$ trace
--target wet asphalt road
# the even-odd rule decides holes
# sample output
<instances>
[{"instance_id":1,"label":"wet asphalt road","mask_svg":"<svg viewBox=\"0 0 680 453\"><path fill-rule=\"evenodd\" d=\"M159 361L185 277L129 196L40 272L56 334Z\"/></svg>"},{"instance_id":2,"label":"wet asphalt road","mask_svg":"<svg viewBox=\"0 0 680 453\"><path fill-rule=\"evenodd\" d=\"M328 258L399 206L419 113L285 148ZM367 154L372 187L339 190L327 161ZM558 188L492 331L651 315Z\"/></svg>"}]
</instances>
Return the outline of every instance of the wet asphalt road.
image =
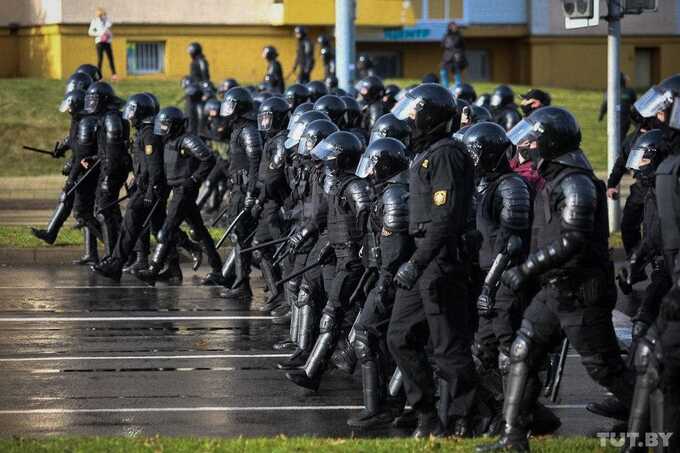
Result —
<instances>
[{"instance_id":1,"label":"wet asphalt road","mask_svg":"<svg viewBox=\"0 0 680 453\"><path fill-rule=\"evenodd\" d=\"M336 370L326 375L318 394L303 390L288 382L274 366L286 353L272 350L271 345L285 335L286 329L273 323L256 308L264 300L260 278L254 280L255 299L252 306L217 298L217 289L199 286L199 276L186 268L184 286L147 288L129 275L119 284L91 274L86 268L71 266L0 266L0 436L96 435L269 436L280 434L342 437L349 436L395 436L409 434L398 430L354 432L344 424L348 416L361 408L360 376L349 377ZM610 430L612 422L585 412L584 405L605 395L605 390L590 381L573 350L567 361L560 399L554 409L563 421L559 435L586 434ZM622 337L628 335L627 321L615 318Z\"/></svg>"}]
</instances>

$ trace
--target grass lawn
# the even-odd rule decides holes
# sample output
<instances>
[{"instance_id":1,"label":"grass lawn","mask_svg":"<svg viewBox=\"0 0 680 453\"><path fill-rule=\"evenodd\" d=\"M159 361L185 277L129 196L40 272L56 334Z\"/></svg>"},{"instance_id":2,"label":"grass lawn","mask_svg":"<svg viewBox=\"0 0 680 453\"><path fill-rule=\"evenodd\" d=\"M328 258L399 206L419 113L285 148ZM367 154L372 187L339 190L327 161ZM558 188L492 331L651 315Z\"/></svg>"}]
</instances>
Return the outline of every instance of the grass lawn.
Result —
<instances>
[{"instance_id":1,"label":"grass lawn","mask_svg":"<svg viewBox=\"0 0 680 453\"><path fill-rule=\"evenodd\" d=\"M473 439L461 441L452 439L448 440L431 439L427 440L397 439L341 439L289 438L281 437L262 439L204 439L155 437L134 439L126 438L56 438L44 440L14 439L0 441L0 451L11 453L29 452L33 453L50 452L58 453L65 452L75 453L100 451L133 453L142 452L156 453L167 452L207 453L212 452L306 452L315 453L319 452L340 453L359 452L376 453L439 452L471 452L480 441ZM547 438L532 440L531 445L533 453L580 453L593 452L601 453L617 451L614 449L601 447L597 439L571 438Z\"/></svg>"},{"instance_id":2,"label":"grass lawn","mask_svg":"<svg viewBox=\"0 0 680 453\"><path fill-rule=\"evenodd\" d=\"M43 241L36 238L31 234L30 227L26 226L0 226L0 248L21 248L54 247L79 246L83 244L83 236L80 230L68 227L63 227L60 232L56 242L52 245L48 245ZM217 242L224 232L223 228L209 228L211 235ZM227 245L231 243L227 240Z\"/></svg>"},{"instance_id":3,"label":"grass lawn","mask_svg":"<svg viewBox=\"0 0 680 453\"><path fill-rule=\"evenodd\" d=\"M51 150L55 142L66 135L69 122L68 114L61 114L57 108L63 96L64 81L35 79L0 79L0 141L5 146L0 156L0 176L21 176L55 174L61 170L62 160L22 150L21 145L27 145ZM574 113L580 122L583 130L583 147L597 170L606 169L606 123L597 123L597 116L603 96L601 92L559 89L548 89L552 96L554 104L566 107ZM150 91L156 94L163 106L175 104L181 97L179 81L124 80L113 85L117 93L122 98L141 91ZM480 83L475 85L478 94L493 91L494 84ZM416 82L403 79L394 81L403 86ZM528 90L526 86L516 86L514 91L518 94Z\"/></svg>"}]
</instances>

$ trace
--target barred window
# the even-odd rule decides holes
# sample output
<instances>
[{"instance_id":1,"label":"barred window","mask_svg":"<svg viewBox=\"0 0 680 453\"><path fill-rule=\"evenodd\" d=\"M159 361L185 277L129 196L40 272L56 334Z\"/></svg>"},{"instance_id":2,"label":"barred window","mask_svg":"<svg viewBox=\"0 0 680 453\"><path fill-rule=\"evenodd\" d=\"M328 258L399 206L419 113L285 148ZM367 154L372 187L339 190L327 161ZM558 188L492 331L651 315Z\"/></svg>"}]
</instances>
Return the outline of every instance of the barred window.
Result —
<instances>
[{"instance_id":1,"label":"barred window","mask_svg":"<svg viewBox=\"0 0 680 453\"><path fill-rule=\"evenodd\" d=\"M127 69L129 74L139 74L162 73L164 70L164 64L165 42L128 42L127 47Z\"/></svg>"}]
</instances>

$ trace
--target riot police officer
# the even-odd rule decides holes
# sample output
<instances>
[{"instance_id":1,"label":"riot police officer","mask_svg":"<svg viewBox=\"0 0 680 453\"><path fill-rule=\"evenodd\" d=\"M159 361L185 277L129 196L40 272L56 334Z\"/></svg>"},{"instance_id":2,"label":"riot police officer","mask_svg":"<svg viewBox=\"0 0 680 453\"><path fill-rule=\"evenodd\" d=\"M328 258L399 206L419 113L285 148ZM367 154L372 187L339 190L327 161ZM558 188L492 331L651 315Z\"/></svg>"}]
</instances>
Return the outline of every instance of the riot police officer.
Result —
<instances>
[{"instance_id":1,"label":"riot police officer","mask_svg":"<svg viewBox=\"0 0 680 453\"><path fill-rule=\"evenodd\" d=\"M319 35L317 39L320 49L320 53L322 60L324 68L324 79L328 79L335 76L335 56L333 48L329 37L325 35Z\"/></svg>"},{"instance_id":2,"label":"riot police officer","mask_svg":"<svg viewBox=\"0 0 680 453\"><path fill-rule=\"evenodd\" d=\"M560 329L565 333L571 344L581 356L582 362L590 376L629 407L631 401L633 377L621 359L611 316L615 301L613 287L613 268L608 251L608 227L605 188L603 183L595 177L589 162L580 148L581 136L580 127L571 113L558 107L544 107L534 112L516 126L508 135L513 144L528 147L530 159L546 181L545 188L536 195L532 243L529 256L520 264L505 271L502 276L503 284L516 291L533 280L542 286L525 311L521 326L511 347L509 372L504 407L505 428L498 443L478 447L478 451L528 451L528 412L535 403L539 389L538 366L560 338Z\"/></svg>"},{"instance_id":3,"label":"riot police officer","mask_svg":"<svg viewBox=\"0 0 680 453\"><path fill-rule=\"evenodd\" d=\"M257 127L256 117L257 113L252 96L248 90L236 86L226 93L221 108L220 115L227 120L231 131L229 150L230 154L230 163L229 168L231 192L228 219L231 223L244 208L247 213L234 229L233 259L227 259L222 270L222 276L229 279L226 290L221 293L221 297L248 300L252 297L249 280L250 258L249 254L240 254L239 250L246 247L245 242L250 231L255 225L249 211L254 207L257 194L256 187L262 154L262 139Z\"/></svg>"},{"instance_id":4,"label":"riot police officer","mask_svg":"<svg viewBox=\"0 0 680 453\"><path fill-rule=\"evenodd\" d=\"M396 103L397 101L397 96L401 90L397 85L393 84L389 84L385 86L383 98L383 103L385 111L389 112Z\"/></svg>"},{"instance_id":5,"label":"riot police officer","mask_svg":"<svg viewBox=\"0 0 680 453\"><path fill-rule=\"evenodd\" d=\"M227 154L220 151L226 147L229 140L230 129L225 119L219 116L221 105L220 101L216 99L209 99L204 106L204 115L206 119L205 129L202 134L202 138L213 148L216 154L216 162L210 174L199 192L197 200L197 205L207 213L212 213L218 210L222 202L223 197L227 189L228 173L229 162Z\"/></svg>"},{"instance_id":6,"label":"riot police officer","mask_svg":"<svg viewBox=\"0 0 680 453\"><path fill-rule=\"evenodd\" d=\"M323 309L319 327L319 335L306 362L299 372L287 372L286 377L297 385L315 390L319 387L322 375L335 346L335 342L347 334L356 315L352 310L350 298L360 280L363 270L359 252L365 231L370 204L368 184L354 174L363 150L362 144L354 134L344 131L338 131L330 135L314 147L312 154L317 160L321 160L336 179L331 187L328 197L328 239L337 261L332 285L328 289L328 299Z\"/></svg>"},{"instance_id":7,"label":"riot police officer","mask_svg":"<svg viewBox=\"0 0 680 453\"><path fill-rule=\"evenodd\" d=\"M476 228L482 235L482 244L479 254L479 266L485 278L480 295L477 300L477 308L480 316L475 351L480 364L477 371L484 376L482 382L489 383L485 387L492 393L495 401L503 401L501 375L507 375L511 347L515 332L519 329L525 302L523 295L500 285L500 276L505 269L524 260L529 248L532 206L529 186L523 178L512 170L506 156L512 145L501 126L491 122L481 122L471 126L464 132L462 141L475 164L476 175L478 179L476 199ZM500 416L500 407L489 408Z\"/></svg>"},{"instance_id":8,"label":"riot police officer","mask_svg":"<svg viewBox=\"0 0 680 453\"><path fill-rule=\"evenodd\" d=\"M356 172L357 176L368 179L376 192L368 222L368 230L364 246L368 256L368 269L375 282L355 323L354 351L361 365L364 403L365 409L347 421L350 427L369 428L389 423L393 418L393 412L387 403L387 384L392 368L386 342L386 334L395 293L393 278L399 266L409 258L413 250L412 240L408 233L408 182L406 173L409 163L405 145L395 138L387 137L373 140L362 156Z\"/></svg>"},{"instance_id":9,"label":"riot police officer","mask_svg":"<svg viewBox=\"0 0 680 453\"><path fill-rule=\"evenodd\" d=\"M356 88L359 93L360 98L364 104L364 109L361 127L368 131L372 130L375 123L385 112L382 100L384 93L384 86L381 80L375 76L368 76L357 83Z\"/></svg>"},{"instance_id":10,"label":"riot police officer","mask_svg":"<svg viewBox=\"0 0 680 453\"><path fill-rule=\"evenodd\" d=\"M490 100L490 105L493 115L494 121L507 131L511 129L521 120L521 116L515 103L514 97L515 95L513 90L508 85L498 85L492 94Z\"/></svg>"},{"instance_id":11,"label":"riot police officer","mask_svg":"<svg viewBox=\"0 0 680 453\"><path fill-rule=\"evenodd\" d=\"M191 42L188 47L187 50L191 60L189 71L191 77L198 82L206 81L210 81L209 65L203 53L201 44L197 42Z\"/></svg>"},{"instance_id":12,"label":"riot police officer","mask_svg":"<svg viewBox=\"0 0 680 453\"><path fill-rule=\"evenodd\" d=\"M407 122L411 131L411 149L416 154L409 171L409 233L415 240L416 250L395 274L395 282L398 287L387 336L388 347L403 375L403 384L409 402L418 415L418 424L413 435L419 437L444 434L446 427L441 426L435 407L433 372L424 350L428 340L432 348L432 358L441 377L448 382L450 398L461 402L450 415L460 418L468 416L476 391L476 375L471 352L472 339L476 321L476 313L470 292L462 242L470 212L474 188L473 163L462 146L450 138L453 123L460 122L453 95L439 84L422 84L408 91L392 110L394 116ZM429 327L429 339L421 333Z\"/></svg>"},{"instance_id":13,"label":"riot police officer","mask_svg":"<svg viewBox=\"0 0 680 453\"><path fill-rule=\"evenodd\" d=\"M267 63L267 66L265 76L265 83L266 85L272 93L283 93L285 88L283 73L281 65L278 59L278 53L275 47L271 46L266 46L263 50L262 54Z\"/></svg>"},{"instance_id":14,"label":"riot police officer","mask_svg":"<svg viewBox=\"0 0 680 453\"><path fill-rule=\"evenodd\" d=\"M119 193L125 182L132 167L131 158L128 152L129 140L129 124L122 117L121 113L118 109L120 105L120 99L116 97L111 86L105 82L94 82L89 88L85 97L84 111L97 120L80 124L84 126L79 135L79 144L86 147L95 144L97 148L97 156L100 163L99 179L96 194L97 219L100 224L105 247L106 255L111 255L117 239L122 219L121 210L117 202Z\"/></svg>"},{"instance_id":15,"label":"riot police officer","mask_svg":"<svg viewBox=\"0 0 680 453\"><path fill-rule=\"evenodd\" d=\"M457 99L461 99L465 101L470 104L474 104L477 99L477 95L475 90L473 86L468 83L462 83L455 86L453 91L454 95Z\"/></svg>"},{"instance_id":16,"label":"riot police officer","mask_svg":"<svg viewBox=\"0 0 680 453\"><path fill-rule=\"evenodd\" d=\"M297 83L291 85L285 90L283 95L288 103L290 111L294 112L296 108L300 105L309 101L310 94L308 88L304 85Z\"/></svg>"},{"instance_id":17,"label":"riot police officer","mask_svg":"<svg viewBox=\"0 0 680 453\"><path fill-rule=\"evenodd\" d=\"M346 103L338 96L330 94L323 96L314 102L313 110L321 112L328 116L331 121L341 130L346 128Z\"/></svg>"},{"instance_id":18,"label":"riot police officer","mask_svg":"<svg viewBox=\"0 0 680 453\"><path fill-rule=\"evenodd\" d=\"M483 122L487 122L492 121L492 116L490 112L485 107L481 107L474 104L464 106L461 110L461 119L460 124L461 128L474 124Z\"/></svg>"},{"instance_id":19,"label":"riot police officer","mask_svg":"<svg viewBox=\"0 0 680 453\"><path fill-rule=\"evenodd\" d=\"M308 83L310 80L310 75L314 67L314 47L312 42L307 35L306 28L297 25L293 31L298 42L295 61L292 70L293 74L297 69L298 73L297 78L297 83L304 84Z\"/></svg>"},{"instance_id":20,"label":"riot police officer","mask_svg":"<svg viewBox=\"0 0 680 453\"><path fill-rule=\"evenodd\" d=\"M357 64L356 65L358 73L358 78L362 79L373 76L373 77L377 76L374 66L373 60L366 54L360 54L357 60Z\"/></svg>"},{"instance_id":21,"label":"riot police officer","mask_svg":"<svg viewBox=\"0 0 680 453\"><path fill-rule=\"evenodd\" d=\"M328 89L326 85L321 81L317 80L314 80L307 83L306 86L308 90L309 94L309 101L313 103L323 96L328 95Z\"/></svg>"},{"instance_id":22,"label":"riot police officer","mask_svg":"<svg viewBox=\"0 0 680 453\"><path fill-rule=\"evenodd\" d=\"M92 80L94 82L100 81L102 78L101 72L97 66L90 64L81 64L75 71L75 73L80 73L88 75Z\"/></svg>"},{"instance_id":23,"label":"riot police officer","mask_svg":"<svg viewBox=\"0 0 680 453\"><path fill-rule=\"evenodd\" d=\"M148 269L140 271L135 276L152 285L155 283L169 256L177 254L176 247L180 238L180 224L186 220L205 252L212 270L204 280L204 284L215 284L221 282L220 270L222 265L220 257L215 248L214 242L205 226L196 202L199 187L208 175L214 163L214 155L199 137L187 133L185 117L180 110L174 107L168 107L161 110L154 119L153 133L162 137L165 183L172 192L165 220L158 234L158 242Z\"/></svg>"}]
</instances>

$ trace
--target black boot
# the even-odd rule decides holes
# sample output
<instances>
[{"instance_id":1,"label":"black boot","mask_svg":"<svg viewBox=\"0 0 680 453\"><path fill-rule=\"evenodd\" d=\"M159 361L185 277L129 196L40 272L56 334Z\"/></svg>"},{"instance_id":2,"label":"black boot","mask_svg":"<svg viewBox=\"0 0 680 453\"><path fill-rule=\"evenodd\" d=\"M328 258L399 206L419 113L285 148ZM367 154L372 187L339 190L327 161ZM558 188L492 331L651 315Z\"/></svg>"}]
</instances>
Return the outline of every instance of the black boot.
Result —
<instances>
[{"instance_id":1,"label":"black boot","mask_svg":"<svg viewBox=\"0 0 680 453\"><path fill-rule=\"evenodd\" d=\"M117 282L121 281L122 269L122 263L120 259L112 257L108 257L97 264L91 265L90 269L105 277L109 278Z\"/></svg>"},{"instance_id":2,"label":"black boot","mask_svg":"<svg viewBox=\"0 0 680 453\"><path fill-rule=\"evenodd\" d=\"M377 364L373 359L361 364L363 389L364 409L357 415L348 419L347 422L348 426L356 428L367 429L381 427L391 423L394 417L391 411L385 407L384 400L384 389L381 389L379 371Z\"/></svg>"},{"instance_id":3,"label":"black boot","mask_svg":"<svg viewBox=\"0 0 680 453\"><path fill-rule=\"evenodd\" d=\"M238 286L234 288L227 288L219 292L219 296L226 299L236 300L241 302L248 303L252 300L252 291L249 280L245 280Z\"/></svg>"},{"instance_id":4,"label":"black boot","mask_svg":"<svg viewBox=\"0 0 680 453\"><path fill-rule=\"evenodd\" d=\"M130 264L122 268L122 272L132 275L136 275L136 273L144 269L147 269L149 265L147 253L139 251L136 251L134 257L134 258Z\"/></svg>"},{"instance_id":5,"label":"black boot","mask_svg":"<svg viewBox=\"0 0 680 453\"><path fill-rule=\"evenodd\" d=\"M72 208L65 202L65 193L62 192L59 203L55 209L45 230L41 229L31 228L32 234L37 238L51 245L55 242L61 228L70 214Z\"/></svg>"},{"instance_id":6,"label":"black boot","mask_svg":"<svg viewBox=\"0 0 680 453\"><path fill-rule=\"evenodd\" d=\"M439 437L443 436L443 430L438 415L436 411L429 412L418 412L418 420L417 425L411 436L417 439L431 437L429 436Z\"/></svg>"},{"instance_id":7,"label":"black boot","mask_svg":"<svg viewBox=\"0 0 680 453\"><path fill-rule=\"evenodd\" d=\"M347 337L343 337L339 342L331 358L331 362L339 369L347 374L352 375L356 367L357 359L355 352Z\"/></svg>"},{"instance_id":8,"label":"black boot","mask_svg":"<svg viewBox=\"0 0 680 453\"><path fill-rule=\"evenodd\" d=\"M82 228L84 240L84 248L85 252L83 256L79 259L73 261L74 264L81 265L89 265L96 264L99 260L97 246L97 240L94 232L91 226L85 226Z\"/></svg>"},{"instance_id":9,"label":"black boot","mask_svg":"<svg viewBox=\"0 0 680 453\"><path fill-rule=\"evenodd\" d=\"M288 325L291 323L292 315L292 310L287 304L283 304L270 312L271 315L275 318L271 322L278 325Z\"/></svg>"},{"instance_id":10,"label":"black boot","mask_svg":"<svg viewBox=\"0 0 680 453\"><path fill-rule=\"evenodd\" d=\"M588 411L597 415L622 421L626 421L628 418L628 407L618 399L615 397L608 397L601 401L589 403L586 407Z\"/></svg>"},{"instance_id":11,"label":"black boot","mask_svg":"<svg viewBox=\"0 0 680 453\"><path fill-rule=\"evenodd\" d=\"M298 322L299 326L298 331L298 348L294 354L289 358L277 364L279 369L294 369L299 368L305 365L309 356L312 346L313 323L314 323L312 306L308 305L303 305L298 308Z\"/></svg>"},{"instance_id":12,"label":"black boot","mask_svg":"<svg viewBox=\"0 0 680 453\"><path fill-rule=\"evenodd\" d=\"M297 385L314 391L318 390L321 381L321 377L325 368L327 357L333 343L333 335L329 332L323 332L317 339L307 361L302 370L298 372L292 372L286 373L286 378Z\"/></svg>"},{"instance_id":13,"label":"black boot","mask_svg":"<svg viewBox=\"0 0 680 453\"><path fill-rule=\"evenodd\" d=\"M179 256L176 249L167 260L167 266L165 270L159 273L157 277L157 281L161 281L166 282L171 285L180 285L183 280L183 276L180 265Z\"/></svg>"},{"instance_id":14,"label":"black boot","mask_svg":"<svg viewBox=\"0 0 680 453\"><path fill-rule=\"evenodd\" d=\"M291 356L277 364L277 368L283 370L293 370L300 369L304 366L307 361L309 356L309 352L302 349L297 349Z\"/></svg>"},{"instance_id":15,"label":"black boot","mask_svg":"<svg viewBox=\"0 0 680 453\"><path fill-rule=\"evenodd\" d=\"M202 263L203 257L203 250L200 243L192 241L188 236L183 236L183 238L180 242L179 246L190 254L192 258L192 270L197 271L200 267Z\"/></svg>"},{"instance_id":16,"label":"black boot","mask_svg":"<svg viewBox=\"0 0 680 453\"><path fill-rule=\"evenodd\" d=\"M165 243L158 243L154 252L149 269L139 271L135 276L151 286L154 286L158 275L164 266L167 255L169 251L169 246Z\"/></svg>"}]
</instances>

